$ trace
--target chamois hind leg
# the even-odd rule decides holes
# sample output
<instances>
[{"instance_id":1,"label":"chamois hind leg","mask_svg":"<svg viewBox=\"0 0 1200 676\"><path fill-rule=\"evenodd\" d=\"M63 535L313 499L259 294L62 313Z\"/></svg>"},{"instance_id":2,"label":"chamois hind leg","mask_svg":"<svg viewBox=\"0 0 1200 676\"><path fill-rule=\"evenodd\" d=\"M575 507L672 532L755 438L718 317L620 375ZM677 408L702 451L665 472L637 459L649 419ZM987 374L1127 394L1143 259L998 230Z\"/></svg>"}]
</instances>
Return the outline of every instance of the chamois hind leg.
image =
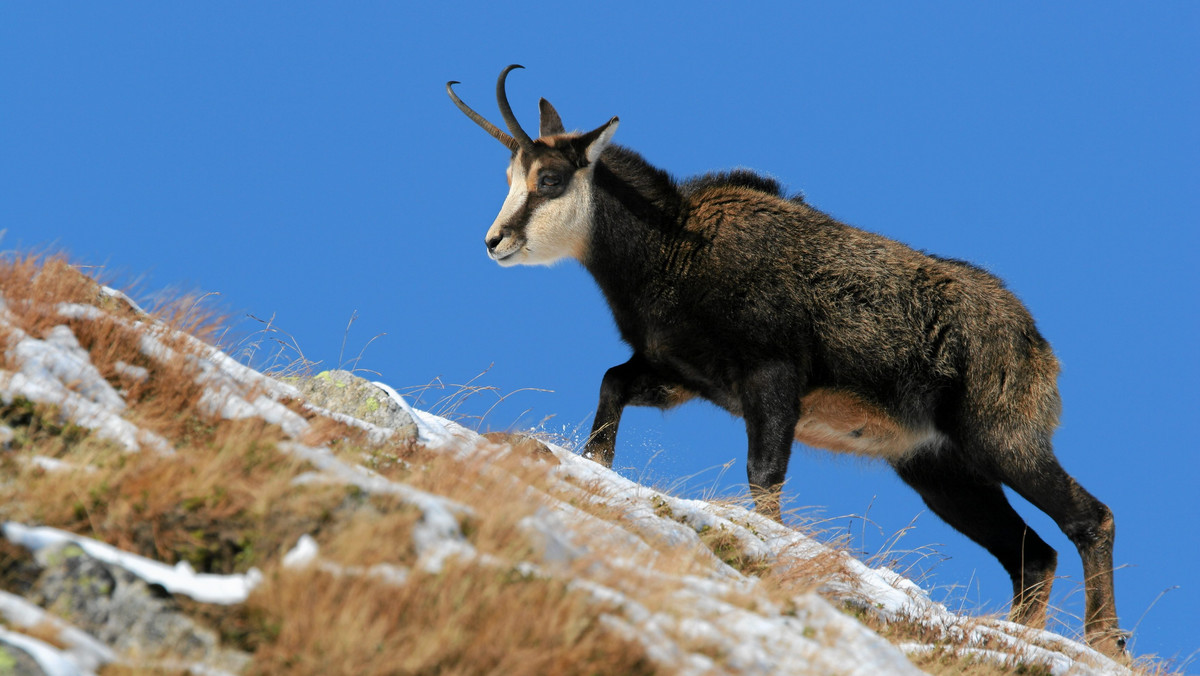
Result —
<instances>
[{"instance_id":1,"label":"chamois hind leg","mask_svg":"<svg viewBox=\"0 0 1200 676\"><path fill-rule=\"evenodd\" d=\"M893 464L898 475L918 492L930 509L947 523L983 547L999 560L1012 579L1014 592L1010 620L1038 628L1043 626L1057 560L1057 553L1037 535L1012 507L1004 493L1000 481L974 471L954 447L934 449L923 449Z\"/></svg>"},{"instance_id":2,"label":"chamois hind leg","mask_svg":"<svg viewBox=\"0 0 1200 676\"><path fill-rule=\"evenodd\" d=\"M1082 560L1086 594L1084 626L1086 639L1097 650L1114 655L1123 652L1126 634L1119 629L1115 605L1113 575L1114 519L1110 509L1081 486L1061 466L1053 454L1048 437L1044 436L1029 446L1029 452L998 467L1003 482L1051 518L1077 548Z\"/></svg>"}]
</instances>

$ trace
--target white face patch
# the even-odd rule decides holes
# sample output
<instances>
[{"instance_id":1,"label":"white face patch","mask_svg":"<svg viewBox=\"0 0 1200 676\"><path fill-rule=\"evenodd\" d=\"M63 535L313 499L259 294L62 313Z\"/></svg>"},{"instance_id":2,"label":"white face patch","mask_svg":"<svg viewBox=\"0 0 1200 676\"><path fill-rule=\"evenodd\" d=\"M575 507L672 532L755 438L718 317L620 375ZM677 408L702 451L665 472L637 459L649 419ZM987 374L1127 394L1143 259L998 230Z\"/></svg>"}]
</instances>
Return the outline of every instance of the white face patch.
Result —
<instances>
[{"instance_id":1,"label":"white face patch","mask_svg":"<svg viewBox=\"0 0 1200 676\"><path fill-rule=\"evenodd\" d=\"M487 232L486 241L491 242L497 238L501 238L497 245L489 248L489 256L503 266L517 265L521 262L517 258L522 245L521 238L514 236L513 228L504 228L524 206L528 196L528 190L523 169L515 157L507 170L510 188L500 212Z\"/></svg>"},{"instance_id":2,"label":"white face patch","mask_svg":"<svg viewBox=\"0 0 1200 676\"><path fill-rule=\"evenodd\" d=\"M489 256L501 265L548 265L565 258L581 259L586 252L591 231L592 205L591 182L591 167L576 171L562 194L539 204L531 213L523 213L530 198L529 178L538 176L541 161L534 161L527 176L518 155L510 165L510 190L500 211L487 234L487 242L497 242L489 248Z\"/></svg>"}]
</instances>

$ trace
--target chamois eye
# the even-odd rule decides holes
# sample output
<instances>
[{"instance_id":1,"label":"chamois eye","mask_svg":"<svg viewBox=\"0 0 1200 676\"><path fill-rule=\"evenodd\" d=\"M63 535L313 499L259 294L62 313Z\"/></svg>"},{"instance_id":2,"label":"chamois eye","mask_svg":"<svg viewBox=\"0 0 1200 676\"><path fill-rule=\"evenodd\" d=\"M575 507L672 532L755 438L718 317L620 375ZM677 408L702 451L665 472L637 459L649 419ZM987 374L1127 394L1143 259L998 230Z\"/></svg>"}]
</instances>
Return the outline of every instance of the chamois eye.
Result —
<instances>
[{"instance_id":1,"label":"chamois eye","mask_svg":"<svg viewBox=\"0 0 1200 676\"><path fill-rule=\"evenodd\" d=\"M561 184L561 176L556 173L547 172L540 175L538 185L539 189L545 189L557 187Z\"/></svg>"}]
</instances>

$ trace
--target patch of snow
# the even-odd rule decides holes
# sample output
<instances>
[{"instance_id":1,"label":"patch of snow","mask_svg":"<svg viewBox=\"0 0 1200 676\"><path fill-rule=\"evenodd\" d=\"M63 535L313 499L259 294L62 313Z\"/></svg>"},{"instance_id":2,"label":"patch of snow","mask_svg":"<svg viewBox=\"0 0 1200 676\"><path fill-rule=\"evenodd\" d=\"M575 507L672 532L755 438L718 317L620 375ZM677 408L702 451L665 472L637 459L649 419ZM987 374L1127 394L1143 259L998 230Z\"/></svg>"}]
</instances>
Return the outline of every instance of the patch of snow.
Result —
<instances>
[{"instance_id":1,"label":"patch of snow","mask_svg":"<svg viewBox=\"0 0 1200 676\"><path fill-rule=\"evenodd\" d=\"M330 410L304 401L302 408L318 415L329 418L346 425L357 428L366 432L369 440L375 444L382 444L395 435L395 430L386 427L382 427L346 414Z\"/></svg>"},{"instance_id":2,"label":"patch of snow","mask_svg":"<svg viewBox=\"0 0 1200 676\"><path fill-rule=\"evenodd\" d=\"M205 388L199 403L203 410L226 419L259 418L280 426L291 438L300 438L310 427L304 418L280 402L284 398L299 399L301 395L297 388L264 375L240 363L222 351L185 333L174 332L155 320L133 322L106 314L98 308L88 305L62 303L57 306L58 315L73 319L95 320L105 316L138 332L139 352L160 363L170 364L182 359L198 369L196 381ZM376 383L412 415L422 433L422 441L436 448L454 443L459 450L477 438L475 433L451 422L411 408L392 388ZM55 328L53 337L59 348L68 350L73 362L68 365L60 356L48 362L64 371L71 369L96 372L85 379L76 379L90 386L104 389L108 408L120 411L125 405L120 396L95 370L67 326ZM390 437L391 432L352 417L305 405L311 410L366 430L373 441L379 443ZM115 437L128 448L135 451L140 433L129 424L107 421L107 434ZM136 380L144 380L150 374L146 369L122 363L116 365L118 373ZM30 342L17 345L23 353L45 351L40 341L25 336ZM165 343L166 337L186 345L185 355ZM170 446L151 440L159 449ZM132 304L125 295L109 290Z\"/></svg>"},{"instance_id":3,"label":"patch of snow","mask_svg":"<svg viewBox=\"0 0 1200 676\"><path fill-rule=\"evenodd\" d=\"M75 465L58 459L40 455L34 455L29 460L30 463L47 471L56 472L67 472L79 470L89 473L93 473L97 470L94 467L85 465L81 467Z\"/></svg>"},{"instance_id":4,"label":"patch of snow","mask_svg":"<svg viewBox=\"0 0 1200 676\"><path fill-rule=\"evenodd\" d=\"M179 357L177 352L165 344L149 331L146 331L139 336L139 350L142 354L163 364L168 364L176 361ZM141 322L131 325L135 327L142 326Z\"/></svg>"},{"instance_id":5,"label":"patch of snow","mask_svg":"<svg viewBox=\"0 0 1200 676\"><path fill-rule=\"evenodd\" d=\"M116 659L114 652L106 645L86 632L73 626L20 597L0 589L0 614L10 626L19 628L48 627L56 632L55 639L66 647L62 652L80 669L85 672L90 672Z\"/></svg>"},{"instance_id":6,"label":"patch of snow","mask_svg":"<svg viewBox=\"0 0 1200 676\"><path fill-rule=\"evenodd\" d=\"M380 388L392 400L411 416L418 429L418 440L427 447L442 448L464 452L474 449L481 437L475 432L444 418L412 407L393 387L381 382L371 383Z\"/></svg>"},{"instance_id":7,"label":"patch of snow","mask_svg":"<svg viewBox=\"0 0 1200 676\"><path fill-rule=\"evenodd\" d=\"M198 574L185 562L172 566L121 550L102 542L50 527L30 527L14 522L5 522L2 529L3 533L9 540L35 552L51 546L67 543L75 544L91 557L106 563L120 567L149 583L158 584L173 593L183 594L201 602L227 605L244 602L251 590L262 581L262 573L252 568L248 573L231 575Z\"/></svg>"},{"instance_id":8,"label":"patch of snow","mask_svg":"<svg viewBox=\"0 0 1200 676\"><path fill-rule=\"evenodd\" d=\"M413 539L418 555L436 569L450 554L471 555L474 551L463 535L456 515L471 516L475 513L470 507L398 482L393 482L363 467L346 463L339 459L327 448L316 448L293 442L279 443L280 449L307 460L319 470L320 474L303 475L297 479L304 482L321 481L334 481L354 485L369 493L389 494L396 496L420 510L423 515L414 528Z\"/></svg>"},{"instance_id":9,"label":"patch of snow","mask_svg":"<svg viewBox=\"0 0 1200 676\"><path fill-rule=\"evenodd\" d=\"M120 415L126 406L125 401L100 374L90 360L90 355L80 345L69 327L61 325L52 328L45 339L34 338L12 323L6 307L0 317L11 333L6 354L16 371L0 371L0 400L9 403L20 396L34 402L57 406L70 421L94 431L100 436L120 444L130 451L136 451L145 445L165 454L173 450L164 438L150 431L141 429Z\"/></svg>"},{"instance_id":10,"label":"patch of snow","mask_svg":"<svg viewBox=\"0 0 1200 676\"><path fill-rule=\"evenodd\" d=\"M311 535L305 534L298 539L297 544L282 557L282 566L290 568L303 567L311 564L316 559L318 552L318 546L314 538Z\"/></svg>"},{"instance_id":11,"label":"patch of snow","mask_svg":"<svg viewBox=\"0 0 1200 676\"><path fill-rule=\"evenodd\" d=\"M134 381L141 383L147 381L149 377L149 372L146 368L128 364L123 361L117 361L114 365L114 369L121 375Z\"/></svg>"},{"instance_id":12,"label":"patch of snow","mask_svg":"<svg viewBox=\"0 0 1200 676\"><path fill-rule=\"evenodd\" d=\"M102 407L119 411L125 409L125 402L101 375L91 362L89 353L81 347L71 329L65 325L59 325L52 328L43 340L26 335L9 348L8 356L21 364L21 372L32 378L59 382L77 392L86 399Z\"/></svg>"},{"instance_id":13,"label":"patch of snow","mask_svg":"<svg viewBox=\"0 0 1200 676\"><path fill-rule=\"evenodd\" d=\"M310 427L302 417L276 400L282 396L299 396L299 391L260 374L238 363L220 351L185 334L178 334L180 338L189 339L201 356L191 354L181 357L198 368L197 383L206 387L198 405L207 413L227 419L239 419L257 417L278 425L290 436L299 437ZM177 351L163 343L153 331L148 331L140 336L140 350L143 354L165 365L181 358ZM250 401L243 395L258 388L263 392Z\"/></svg>"},{"instance_id":14,"label":"patch of snow","mask_svg":"<svg viewBox=\"0 0 1200 676\"><path fill-rule=\"evenodd\" d=\"M32 637L0 628L0 640L24 651L37 663L39 668L48 676L74 676L91 675L92 671L83 669L62 652L50 645Z\"/></svg>"},{"instance_id":15,"label":"patch of snow","mask_svg":"<svg viewBox=\"0 0 1200 676\"><path fill-rule=\"evenodd\" d=\"M56 310L59 316L69 319L96 320L107 316L105 312L97 307L90 305L74 303L60 303L56 306Z\"/></svg>"},{"instance_id":16,"label":"patch of snow","mask_svg":"<svg viewBox=\"0 0 1200 676\"><path fill-rule=\"evenodd\" d=\"M134 301L127 295L121 291L107 286L101 286L101 294L107 297L111 297L116 298L126 303L136 312L141 315L148 314Z\"/></svg>"},{"instance_id":17,"label":"patch of snow","mask_svg":"<svg viewBox=\"0 0 1200 676\"><path fill-rule=\"evenodd\" d=\"M297 544L282 558L283 567L295 569L315 565L324 571L337 576L347 575L375 577L391 585L400 586L407 583L409 574L408 570L400 566L388 564L376 564L366 568L358 566L345 566L318 559L318 545L310 535L304 534L298 539Z\"/></svg>"},{"instance_id":18,"label":"patch of snow","mask_svg":"<svg viewBox=\"0 0 1200 676\"><path fill-rule=\"evenodd\" d=\"M244 398L227 383L219 383L214 387L207 387L197 404L202 410L209 414L232 420L251 418L260 418L267 422L279 425L288 436L295 438L301 436L310 426L304 418L277 401L265 395L260 395L251 401Z\"/></svg>"},{"instance_id":19,"label":"patch of snow","mask_svg":"<svg viewBox=\"0 0 1200 676\"><path fill-rule=\"evenodd\" d=\"M11 372L0 370L0 399L9 404L19 396L37 403L56 405L71 422L95 431L100 437L116 442L132 452L147 446L157 451L168 454L173 452L169 443L162 437L151 431L142 429L120 417L119 410L107 408L70 390L61 381L29 376L23 372Z\"/></svg>"},{"instance_id":20,"label":"patch of snow","mask_svg":"<svg viewBox=\"0 0 1200 676\"><path fill-rule=\"evenodd\" d=\"M139 351L164 365L183 359L198 368L197 383L206 387L200 401L201 407L209 413L228 419L258 417L281 427L285 433L294 438L303 434L310 427L304 418L279 402L283 397L297 398L301 395L295 387L279 382L241 364L223 352L185 333L172 332L160 323L130 322L117 318L112 319L139 331ZM106 315L96 307L84 305L60 304L58 311L60 315L80 319L95 319ZM167 334L190 347L188 354L181 356L178 351L165 344L161 338ZM148 371L126 365L122 372L135 377L147 377ZM64 326L65 333L60 339L74 341L70 329ZM101 379L123 407L124 403L112 388ZM83 360L92 368L86 352L79 348ZM251 398L253 392L259 393Z\"/></svg>"},{"instance_id":21,"label":"patch of snow","mask_svg":"<svg viewBox=\"0 0 1200 676\"><path fill-rule=\"evenodd\" d=\"M557 515L544 508L540 508L537 513L523 518L517 525L536 542L541 545L542 558L544 562L551 565L564 566L583 557L588 551L575 543Z\"/></svg>"},{"instance_id":22,"label":"patch of snow","mask_svg":"<svg viewBox=\"0 0 1200 676\"><path fill-rule=\"evenodd\" d=\"M205 359L221 372L243 386L249 388L261 390L274 399L292 398L297 400L301 395L298 388L265 375L240 363L221 350L187 334L182 334L183 339Z\"/></svg>"}]
</instances>

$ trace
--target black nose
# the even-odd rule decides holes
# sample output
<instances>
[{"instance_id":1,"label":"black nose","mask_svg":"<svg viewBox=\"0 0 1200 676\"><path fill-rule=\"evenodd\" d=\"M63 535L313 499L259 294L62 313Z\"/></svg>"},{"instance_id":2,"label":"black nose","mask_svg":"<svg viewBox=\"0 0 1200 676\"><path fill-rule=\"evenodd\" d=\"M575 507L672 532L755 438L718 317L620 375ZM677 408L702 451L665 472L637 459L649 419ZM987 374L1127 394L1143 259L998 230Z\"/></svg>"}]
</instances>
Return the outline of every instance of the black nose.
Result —
<instances>
[{"instance_id":1,"label":"black nose","mask_svg":"<svg viewBox=\"0 0 1200 676\"><path fill-rule=\"evenodd\" d=\"M488 249L493 250L501 242L503 238L503 234L495 234L497 235L490 236L485 239L485 243Z\"/></svg>"}]
</instances>

